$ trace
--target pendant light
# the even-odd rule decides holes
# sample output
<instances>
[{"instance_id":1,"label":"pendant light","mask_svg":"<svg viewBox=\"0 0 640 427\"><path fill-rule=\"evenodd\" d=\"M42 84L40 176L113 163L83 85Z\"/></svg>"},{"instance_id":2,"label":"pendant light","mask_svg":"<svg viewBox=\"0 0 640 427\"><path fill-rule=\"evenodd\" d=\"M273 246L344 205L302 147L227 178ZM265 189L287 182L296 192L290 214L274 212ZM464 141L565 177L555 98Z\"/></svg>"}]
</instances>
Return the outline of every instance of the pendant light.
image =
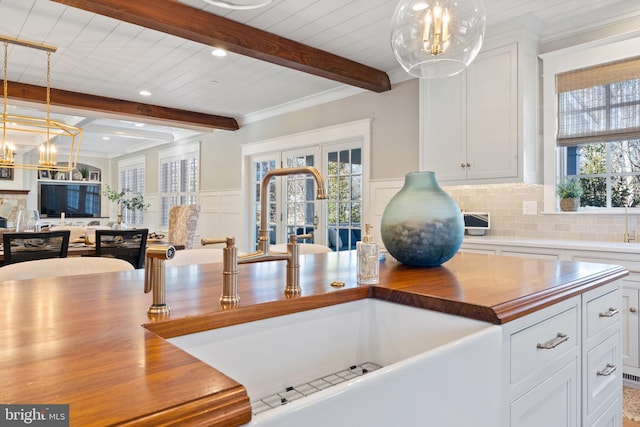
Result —
<instances>
[{"instance_id":1,"label":"pendant light","mask_svg":"<svg viewBox=\"0 0 640 427\"><path fill-rule=\"evenodd\" d=\"M484 5L481 0L401 0L397 5L391 21L391 41L394 54L399 63L409 74L421 78L439 78L453 76L463 71L476 57L482 46L486 24Z\"/></svg>"}]
</instances>

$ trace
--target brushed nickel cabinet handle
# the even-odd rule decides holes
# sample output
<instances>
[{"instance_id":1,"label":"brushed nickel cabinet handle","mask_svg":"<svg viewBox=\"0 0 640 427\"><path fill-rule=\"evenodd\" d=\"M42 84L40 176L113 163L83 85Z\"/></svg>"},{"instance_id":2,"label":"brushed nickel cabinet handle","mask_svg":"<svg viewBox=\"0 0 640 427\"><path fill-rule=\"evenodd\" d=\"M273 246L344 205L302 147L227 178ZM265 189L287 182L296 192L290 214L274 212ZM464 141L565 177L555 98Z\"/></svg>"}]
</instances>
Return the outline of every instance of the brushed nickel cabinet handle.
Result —
<instances>
[{"instance_id":1,"label":"brushed nickel cabinet handle","mask_svg":"<svg viewBox=\"0 0 640 427\"><path fill-rule=\"evenodd\" d=\"M558 332L556 337L544 343L537 343L537 348L540 349L552 349L556 347L562 343L565 342L569 340L569 336L560 332Z\"/></svg>"},{"instance_id":2,"label":"brushed nickel cabinet handle","mask_svg":"<svg viewBox=\"0 0 640 427\"><path fill-rule=\"evenodd\" d=\"M619 311L619 310L615 308L610 307L607 312L603 313L599 313L599 317L612 317L620 312Z\"/></svg>"},{"instance_id":3,"label":"brushed nickel cabinet handle","mask_svg":"<svg viewBox=\"0 0 640 427\"><path fill-rule=\"evenodd\" d=\"M616 370L616 366L612 364L607 364L605 369L604 369L601 371L597 371L597 376L609 376L615 372Z\"/></svg>"},{"instance_id":4,"label":"brushed nickel cabinet handle","mask_svg":"<svg viewBox=\"0 0 640 427\"><path fill-rule=\"evenodd\" d=\"M468 161L466 164L466 167L471 167L471 165Z\"/></svg>"},{"instance_id":5,"label":"brushed nickel cabinet handle","mask_svg":"<svg viewBox=\"0 0 640 427\"><path fill-rule=\"evenodd\" d=\"M634 307L630 307L629 310L631 313L636 313L637 311L638 310Z\"/></svg>"},{"instance_id":6,"label":"brushed nickel cabinet handle","mask_svg":"<svg viewBox=\"0 0 640 427\"><path fill-rule=\"evenodd\" d=\"M466 167L465 163L461 163L460 165L463 169L464 168Z\"/></svg>"}]
</instances>

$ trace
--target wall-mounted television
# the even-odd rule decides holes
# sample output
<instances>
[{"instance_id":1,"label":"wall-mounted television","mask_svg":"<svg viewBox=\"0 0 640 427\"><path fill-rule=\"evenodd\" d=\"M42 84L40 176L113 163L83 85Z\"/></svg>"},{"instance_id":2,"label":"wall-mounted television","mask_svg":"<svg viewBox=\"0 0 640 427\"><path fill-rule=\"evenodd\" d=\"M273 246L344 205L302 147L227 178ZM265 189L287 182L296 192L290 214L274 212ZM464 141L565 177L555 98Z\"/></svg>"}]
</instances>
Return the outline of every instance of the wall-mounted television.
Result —
<instances>
[{"instance_id":1,"label":"wall-mounted television","mask_svg":"<svg viewBox=\"0 0 640 427\"><path fill-rule=\"evenodd\" d=\"M92 183L71 183L49 182L40 182L38 192L38 204L41 217L60 217L64 211L66 218L75 218L100 217L101 211L101 188L100 184Z\"/></svg>"}]
</instances>

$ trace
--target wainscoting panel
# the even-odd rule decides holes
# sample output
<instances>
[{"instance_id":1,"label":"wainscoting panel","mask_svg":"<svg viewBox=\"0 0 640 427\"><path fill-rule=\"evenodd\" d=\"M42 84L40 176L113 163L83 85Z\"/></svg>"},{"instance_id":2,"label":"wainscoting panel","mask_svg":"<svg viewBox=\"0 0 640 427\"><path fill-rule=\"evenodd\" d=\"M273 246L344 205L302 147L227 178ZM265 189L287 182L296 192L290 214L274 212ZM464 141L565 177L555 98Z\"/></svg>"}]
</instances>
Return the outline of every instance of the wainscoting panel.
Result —
<instances>
[{"instance_id":1,"label":"wainscoting panel","mask_svg":"<svg viewBox=\"0 0 640 427\"><path fill-rule=\"evenodd\" d=\"M201 214L199 224L199 236L197 236L198 244L201 237L209 238L228 237L236 237L237 246L239 244L238 240L243 234L241 203L241 190L220 190L218 191L204 191L200 193Z\"/></svg>"},{"instance_id":2,"label":"wainscoting panel","mask_svg":"<svg viewBox=\"0 0 640 427\"><path fill-rule=\"evenodd\" d=\"M380 231L381 220L384 209L392 197L401 189L404 184L404 179L395 179L393 180L380 180L370 181L369 186L371 211L369 216L373 229L372 233L375 241L379 243L382 247L382 241Z\"/></svg>"}]
</instances>

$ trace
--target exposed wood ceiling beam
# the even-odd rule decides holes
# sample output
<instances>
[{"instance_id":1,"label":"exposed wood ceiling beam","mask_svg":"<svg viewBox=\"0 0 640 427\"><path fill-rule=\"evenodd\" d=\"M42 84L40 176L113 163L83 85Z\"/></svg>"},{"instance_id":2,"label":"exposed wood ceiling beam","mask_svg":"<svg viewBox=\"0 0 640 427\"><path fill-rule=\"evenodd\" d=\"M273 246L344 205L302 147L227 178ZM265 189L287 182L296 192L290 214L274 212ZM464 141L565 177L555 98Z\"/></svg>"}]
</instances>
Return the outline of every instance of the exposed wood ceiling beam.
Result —
<instances>
[{"instance_id":1,"label":"exposed wood ceiling beam","mask_svg":"<svg viewBox=\"0 0 640 427\"><path fill-rule=\"evenodd\" d=\"M79 93L51 88L50 104L65 107L135 117L139 119L142 117L185 125L193 125L212 129L233 130L239 129L237 121L232 118L195 112L105 97ZM46 87L8 81L8 94L9 98L46 104ZM0 94L4 95L1 89Z\"/></svg>"},{"instance_id":2,"label":"exposed wood ceiling beam","mask_svg":"<svg viewBox=\"0 0 640 427\"><path fill-rule=\"evenodd\" d=\"M377 92L383 92L391 89L389 77L385 72L303 44L206 12L172 0L52 0L60 3L197 42L225 49L229 51L354 86Z\"/></svg>"}]
</instances>

